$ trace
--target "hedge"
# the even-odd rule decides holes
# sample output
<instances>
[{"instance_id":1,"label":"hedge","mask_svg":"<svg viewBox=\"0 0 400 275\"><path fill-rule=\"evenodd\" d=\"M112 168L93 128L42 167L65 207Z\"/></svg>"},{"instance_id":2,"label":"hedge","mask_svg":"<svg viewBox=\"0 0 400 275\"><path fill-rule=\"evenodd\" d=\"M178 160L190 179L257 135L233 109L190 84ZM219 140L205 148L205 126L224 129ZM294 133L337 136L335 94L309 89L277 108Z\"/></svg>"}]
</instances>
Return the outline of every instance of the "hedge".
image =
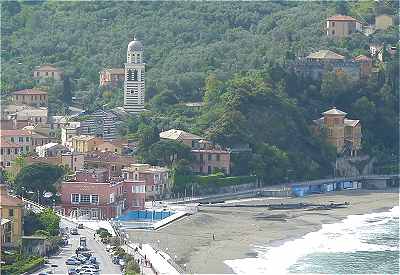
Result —
<instances>
[{"instance_id":1,"label":"hedge","mask_svg":"<svg viewBox=\"0 0 400 275\"><path fill-rule=\"evenodd\" d=\"M22 274L26 272L30 271L39 266L43 265L45 262L43 257L33 257L31 258L25 259L21 261L16 262L11 265L6 265L1 267L2 274Z\"/></svg>"}]
</instances>

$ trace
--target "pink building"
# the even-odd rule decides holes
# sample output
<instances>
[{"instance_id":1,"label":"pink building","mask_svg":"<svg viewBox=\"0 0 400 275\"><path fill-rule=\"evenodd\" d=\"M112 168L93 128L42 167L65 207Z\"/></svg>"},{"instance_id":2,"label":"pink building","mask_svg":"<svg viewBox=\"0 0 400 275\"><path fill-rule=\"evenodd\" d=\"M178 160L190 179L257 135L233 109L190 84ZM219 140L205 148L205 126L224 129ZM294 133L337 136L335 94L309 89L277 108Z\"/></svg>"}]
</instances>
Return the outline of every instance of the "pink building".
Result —
<instances>
[{"instance_id":1,"label":"pink building","mask_svg":"<svg viewBox=\"0 0 400 275\"><path fill-rule=\"evenodd\" d=\"M132 164L128 167L122 169L123 176L125 180L137 180L145 182L145 186L146 200L151 200L163 198L169 191L171 187L169 177L169 169L162 167L151 166L148 164Z\"/></svg>"},{"instance_id":2,"label":"pink building","mask_svg":"<svg viewBox=\"0 0 400 275\"><path fill-rule=\"evenodd\" d=\"M73 180L63 182L60 186L61 200L61 208L64 214L68 216L78 217L83 216L88 219L109 219L121 215L124 211L131 210L140 210L144 209L145 197L145 185L143 181L135 180L125 181L120 178L109 178L107 170L101 169L91 170L78 171Z\"/></svg>"}]
</instances>

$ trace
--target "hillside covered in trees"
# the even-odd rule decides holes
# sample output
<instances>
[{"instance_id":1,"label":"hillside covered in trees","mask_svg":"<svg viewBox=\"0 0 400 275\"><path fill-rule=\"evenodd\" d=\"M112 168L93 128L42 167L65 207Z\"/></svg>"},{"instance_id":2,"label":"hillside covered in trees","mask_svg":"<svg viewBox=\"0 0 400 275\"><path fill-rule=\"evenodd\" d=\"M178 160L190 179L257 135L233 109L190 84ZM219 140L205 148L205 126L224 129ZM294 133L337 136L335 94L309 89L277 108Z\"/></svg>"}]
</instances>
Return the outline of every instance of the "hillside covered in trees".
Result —
<instances>
[{"instance_id":1,"label":"hillside covered in trees","mask_svg":"<svg viewBox=\"0 0 400 275\"><path fill-rule=\"evenodd\" d=\"M3 96L14 90L33 87L32 70L37 64L52 63L62 68L67 76L68 92L53 84L48 92L53 96L53 106L69 104L72 96L83 96L84 108L90 111L107 104L108 107L122 106L122 89L98 89L99 71L105 68L121 68L125 61L126 47L134 34L143 41L146 66L146 99L148 112L126 122L122 132L127 136L140 140L145 133L170 128L178 128L203 135L228 147L247 142L253 150L253 155L235 162L243 170L238 173L257 173L269 182L281 180L290 173L292 178L315 178L331 174L335 155L333 148L311 133L310 124L332 105L346 111L349 117L360 119L363 126L364 152L384 158L398 153L398 55L380 66L378 72L365 81L354 81L345 77L327 73L320 81L302 78L289 71L288 64L295 58L322 49L330 49L349 58L368 53L370 43L383 43L394 45L398 42L398 30L394 27L384 32L380 31L368 37L357 33L346 39L332 40L325 36L325 19L329 16L338 13L351 15L366 23L373 23L374 15L382 12L397 14L398 2L385 1L378 5L375 1L333 2L112 2L9 2L1 4L2 66L1 90ZM183 102L204 101L205 105L200 111L186 107Z\"/></svg>"}]
</instances>

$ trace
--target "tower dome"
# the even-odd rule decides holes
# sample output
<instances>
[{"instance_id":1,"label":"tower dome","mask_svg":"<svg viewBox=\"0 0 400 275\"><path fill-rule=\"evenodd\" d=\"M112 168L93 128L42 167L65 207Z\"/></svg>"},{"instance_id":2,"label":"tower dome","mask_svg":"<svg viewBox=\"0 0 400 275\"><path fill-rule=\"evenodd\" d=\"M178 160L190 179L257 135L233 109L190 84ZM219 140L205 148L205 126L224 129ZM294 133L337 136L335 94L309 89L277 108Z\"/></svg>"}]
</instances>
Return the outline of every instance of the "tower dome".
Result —
<instances>
[{"instance_id":1,"label":"tower dome","mask_svg":"<svg viewBox=\"0 0 400 275\"><path fill-rule=\"evenodd\" d=\"M134 39L134 40L129 43L128 46L128 51L143 51L143 43L142 45L141 41L137 40L135 36Z\"/></svg>"}]
</instances>

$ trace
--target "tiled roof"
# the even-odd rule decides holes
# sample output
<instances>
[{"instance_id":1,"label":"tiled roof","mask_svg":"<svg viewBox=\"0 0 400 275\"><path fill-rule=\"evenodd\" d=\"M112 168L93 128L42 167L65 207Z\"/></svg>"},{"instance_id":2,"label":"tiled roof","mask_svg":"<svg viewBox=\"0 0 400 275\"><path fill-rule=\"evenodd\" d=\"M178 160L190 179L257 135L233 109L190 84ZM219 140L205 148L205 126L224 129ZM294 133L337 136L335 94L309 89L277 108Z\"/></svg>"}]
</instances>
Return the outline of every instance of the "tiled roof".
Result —
<instances>
[{"instance_id":1,"label":"tiled roof","mask_svg":"<svg viewBox=\"0 0 400 275\"><path fill-rule=\"evenodd\" d=\"M345 58L345 57L329 50L321 50L310 54L305 58L310 59L317 59L334 60L344 60Z\"/></svg>"},{"instance_id":2,"label":"tiled roof","mask_svg":"<svg viewBox=\"0 0 400 275\"><path fill-rule=\"evenodd\" d=\"M349 126L354 127L361 121L359 120L354 120L348 119L344 119L344 122L345 126Z\"/></svg>"},{"instance_id":3,"label":"tiled roof","mask_svg":"<svg viewBox=\"0 0 400 275\"><path fill-rule=\"evenodd\" d=\"M5 186L3 185L5 184L0 184L0 206L12 206L16 207L23 206L23 202L21 199L14 196L9 195Z\"/></svg>"},{"instance_id":4,"label":"tiled roof","mask_svg":"<svg viewBox=\"0 0 400 275\"><path fill-rule=\"evenodd\" d=\"M203 138L194 134L186 132L181 130L172 129L167 131L162 132L159 134L160 138L166 139L177 140L184 140L189 139L198 140L203 139Z\"/></svg>"},{"instance_id":5,"label":"tiled roof","mask_svg":"<svg viewBox=\"0 0 400 275\"><path fill-rule=\"evenodd\" d=\"M41 91L42 90L32 89L26 89L22 90L16 91L11 94L15 95L47 95L47 92Z\"/></svg>"},{"instance_id":6,"label":"tiled roof","mask_svg":"<svg viewBox=\"0 0 400 275\"><path fill-rule=\"evenodd\" d=\"M122 68L113 68L109 69L105 69L101 72L109 72L111 74L115 74L122 75L120 74L124 75L125 74L125 70Z\"/></svg>"},{"instance_id":7,"label":"tiled roof","mask_svg":"<svg viewBox=\"0 0 400 275\"><path fill-rule=\"evenodd\" d=\"M332 16L328 18L327 17L327 21L358 21L358 20L352 17L344 15L335 15L333 16Z\"/></svg>"},{"instance_id":8,"label":"tiled roof","mask_svg":"<svg viewBox=\"0 0 400 275\"><path fill-rule=\"evenodd\" d=\"M3 140L0 140L0 147L3 148L18 148L21 146L15 143Z\"/></svg>"},{"instance_id":9,"label":"tiled roof","mask_svg":"<svg viewBox=\"0 0 400 275\"><path fill-rule=\"evenodd\" d=\"M118 162L125 163L127 162L136 163L136 159L134 157L130 156L122 156L117 154L113 152L107 151L103 152L97 151L92 151L94 152L89 152L84 156L85 161L92 161L111 162Z\"/></svg>"},{"instance_id":10,"label":"tiled roof","mask_svg":"<svg viewBox=\"0 0 400 275\"><path fill-rule=\"evenodd\" d=\"M358 61L370 61L372 60L368 57L364 55L360 55L358 56L353 58L353 60Z\"/></svg>"},{"instance_id":11,"label":"tiled roof","mask_svg":"<svg viewBox=\"0 0 400 275\"><path fill-rule=\"evenodd\" d=\"M0 130L0 136L30 136L33 134L29 131L25 130Z\"/></svg>"},{"instance_id":12,"label":"tiled roof","mask_svg":"<svg viewBox=\"0 0 400 275\"><path fill-rule=\"evenodd\" d=\"M333 108L329 110L322 113L324 115L345 115L348 114L344 112L337 109L335 108L337 107L333 107Z\"/></svg>"},{"instance_id":13,"label":"tiled roof","mask_svg":"<svg viewBox=\"0 0 400 275\"><path fill-rule=\"evenodd\" d=\"M95 138L95 136L87 135L81 135L77 136L71 137L73 138L71 139L83 141L87 141L91 140Z\"/></svg>"},{"instance_id":14,"label":"tiled roof","mask_svg":"<svg viewBox=\"0 0 400 275\"><path fill-rule=\"evenodd\" d=\"M62 70L51 64L41 64L43 65L37 66L35 67L35 71L62 71Z\"/></svg>"}]
</instances>

